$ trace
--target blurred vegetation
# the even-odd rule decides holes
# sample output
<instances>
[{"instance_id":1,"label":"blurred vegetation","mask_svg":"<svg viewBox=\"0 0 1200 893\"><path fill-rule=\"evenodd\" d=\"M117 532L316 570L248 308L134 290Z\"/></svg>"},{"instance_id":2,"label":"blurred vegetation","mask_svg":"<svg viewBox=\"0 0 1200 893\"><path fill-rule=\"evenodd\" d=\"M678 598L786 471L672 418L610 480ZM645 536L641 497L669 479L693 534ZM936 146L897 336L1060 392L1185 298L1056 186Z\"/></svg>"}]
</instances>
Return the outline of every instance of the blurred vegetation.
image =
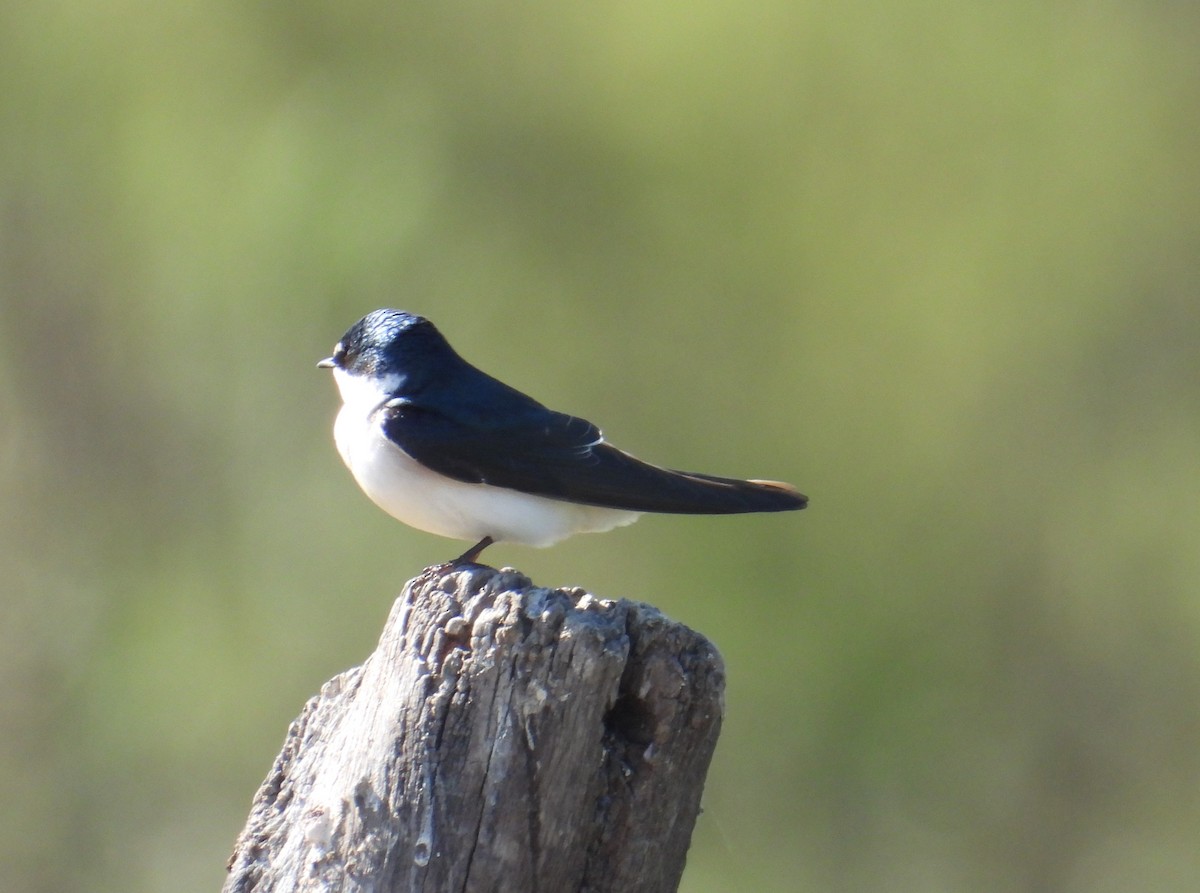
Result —
<instances>
[{"instance_id":1,"label":"blurred vegetation","mask_svg":"<svg viewBox=\"0 0 1200 893\"><path fill-rule=\"evenodd\" d=\"M520 567L540 582L651 601L715 639L729 664L728 716L684 882L684 891L1194 891L1200 884L1200 269L1200 8L1187 3L686 3L514 4L9 2L0 4L0 740L0 873L7 891L213 891L252 794L306 696L369 652L394 594L411 574L463 546L403 528L366 502L339 463L329 433L337 396L314 364L364 311L391 305L430 315L466 357L546 402L597 420L617 444L674 467L792 480L813 498L803 515L723 519L646 518L635 527L541 551L500 545L491 559Z\"/></svg>"}]
</instances>

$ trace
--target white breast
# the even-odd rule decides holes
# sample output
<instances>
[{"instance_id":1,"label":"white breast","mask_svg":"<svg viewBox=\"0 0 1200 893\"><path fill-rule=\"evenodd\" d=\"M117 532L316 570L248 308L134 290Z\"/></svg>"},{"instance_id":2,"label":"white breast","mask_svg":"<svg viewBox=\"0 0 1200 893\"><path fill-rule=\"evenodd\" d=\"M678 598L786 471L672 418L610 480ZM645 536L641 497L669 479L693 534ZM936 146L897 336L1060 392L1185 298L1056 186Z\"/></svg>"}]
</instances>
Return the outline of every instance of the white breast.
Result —
<instances>
[{"instance_id":1,"label":"white breast","mask_svg":"<svg viewBox=\"0 0 1200 893\"><path fill-rule=\"evenodd\" d=\"M421 465L386 438L373 411L386 400L389 391L364 380L333 369L344 403L333 428L338 451L365 494L389 514L412 527L451 538L475 541L487 536L498 542L505 541L545 547L576 533L605 531L634 522L640 515L636 512L575 504L484 484L468 484L444 477Z\"/></svg>"}]
</instances>

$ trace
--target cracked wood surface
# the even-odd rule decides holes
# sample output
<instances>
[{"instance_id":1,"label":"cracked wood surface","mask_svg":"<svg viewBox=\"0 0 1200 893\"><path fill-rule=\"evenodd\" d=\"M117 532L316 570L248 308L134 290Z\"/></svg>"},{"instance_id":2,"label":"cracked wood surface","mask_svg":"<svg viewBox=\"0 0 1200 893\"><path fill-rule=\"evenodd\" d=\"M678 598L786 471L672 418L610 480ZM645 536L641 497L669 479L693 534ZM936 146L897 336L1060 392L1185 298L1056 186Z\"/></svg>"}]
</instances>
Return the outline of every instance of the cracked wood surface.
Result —
<instances>
[{"instance_id":1,"label":"cracked wood surface","mask_svg":"<svg viewBox=\"0 0 1200 893\"><path fill-rule=\"evenodd\" d=\"M395 603L376 650L365 663L330 680L291 725L282 751L258 792L230 862L225 891L360 891L434 893L481 891L624 893L677 890L723 712L724 669L719 654L706 639L642 603L599 600L581 591L537 588L519 573L474 566L461 569L430 569L409 584Z\"/></svg>"}]
</instances>

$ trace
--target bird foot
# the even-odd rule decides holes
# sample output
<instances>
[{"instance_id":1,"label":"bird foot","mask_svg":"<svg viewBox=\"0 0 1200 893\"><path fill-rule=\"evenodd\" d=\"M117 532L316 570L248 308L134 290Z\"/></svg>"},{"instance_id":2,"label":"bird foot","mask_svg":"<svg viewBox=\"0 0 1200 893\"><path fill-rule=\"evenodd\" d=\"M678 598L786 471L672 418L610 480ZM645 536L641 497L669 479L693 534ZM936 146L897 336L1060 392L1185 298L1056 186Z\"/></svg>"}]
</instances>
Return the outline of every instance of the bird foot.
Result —
<instances>
[{"instance_id":1,"label":"bird foot","mask_svg":"<svg viewBox=\"0 0 1200 893\"><path fill-rule=\"evenodd\" d=\"M495 542L491 537L484 537L483 539L459 556L449 561L426 567L417 579L421 582L429 582L441 575L457 570L466 566L491 567L480 563L478 559L483 550Z\"/></svg>"},{"instance_id":2,"label":"bird foot","mask_svg":"<svg viewBox=\"0 0 1200 893\"><path fill-rule=\"evenodd\" d=\"M489 536L485 536L484 538L462 554L448 563L449 567L457 567L467 564L479 564L478 559L483 550L495 542L493 538Z\"/></svg>"}]
</instances>

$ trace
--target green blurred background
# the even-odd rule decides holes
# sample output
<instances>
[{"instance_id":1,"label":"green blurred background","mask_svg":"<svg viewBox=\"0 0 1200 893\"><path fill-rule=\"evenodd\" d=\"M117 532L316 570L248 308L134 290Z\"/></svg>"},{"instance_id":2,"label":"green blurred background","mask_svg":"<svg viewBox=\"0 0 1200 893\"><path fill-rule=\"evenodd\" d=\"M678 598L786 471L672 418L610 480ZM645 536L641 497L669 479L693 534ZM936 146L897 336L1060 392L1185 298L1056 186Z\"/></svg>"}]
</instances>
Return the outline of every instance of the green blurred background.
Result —
<instances>
[{"instance_id":1,"label":"green blurred background","mask_svg":"<svg viewBox=\"0 0 1200 893\"><path fill-rule=\"evenodd\" d=\"M489 554L540 582L649 601L714 639L729 665L728 714L683 884L684 891L1196 891L1200 875L1200 5L1168 2L649 3L118 2L6 2L0 5L0 870L5 891L211 891L290 720L324 680L369 654L394 596L409 576L464 546L401 527L360 495L331 445L335 387L314 364L360 314L387 305L428 314L469 359L551 405L596 419L619 446L675 467L794 481L813 501L802 515L657 519L542 551L502 545Z\"/></svg>"}]
</instances>

